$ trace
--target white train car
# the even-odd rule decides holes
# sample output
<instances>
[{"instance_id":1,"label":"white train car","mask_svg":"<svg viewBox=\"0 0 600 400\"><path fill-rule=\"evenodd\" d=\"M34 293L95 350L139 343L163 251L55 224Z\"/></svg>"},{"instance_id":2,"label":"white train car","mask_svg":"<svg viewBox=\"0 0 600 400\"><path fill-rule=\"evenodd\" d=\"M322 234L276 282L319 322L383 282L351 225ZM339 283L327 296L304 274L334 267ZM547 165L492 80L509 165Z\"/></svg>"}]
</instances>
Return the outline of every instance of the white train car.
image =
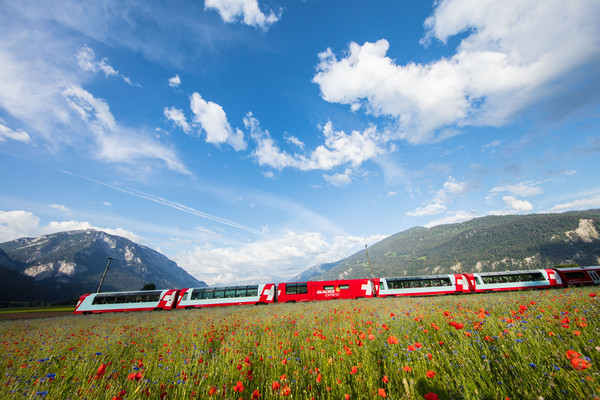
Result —
<instances>
[{"instance_id":1,"label":"white train car","mask_svg":"<svg viewBox=\"0 0 600 400\"><path fill-rule=\"evenodd\" d=\"M397 296L415 296L469 293L469 288L466 277L460 274L449 274L445 275L417 276L406 277L386 278L379 278L377 297Z\"/></svg>"},{"instance_id":2,"label":"white train car","mask_svg":"<svg viewBox=\"0 0 600 400\"><path fill-rule=\"evenodd\" d=\"M469 274L465 274L469 282L472 292L500 291L517 290L539 289L559 286L563 285L561 278L555 270L551 269L537 269L535 270L507 271L501 272L485 272Z\"/></svg>"},{"instance_id":3,"label":"white train car","mask_svg":"<svg viewBox=\"0 0 600 400\"><path fill-rule=\"evenodd\" d=\"M75 310L75 314L85 314L115 312L138 311L163 310L172 309L176 303L178 294L178 290L174 289L168 289L164 290L140 291L90 293L81 296L78 302Z\"/></svg>"},{"instance_id":4,"label":"white train car","mask_svg":"<svg viewBox=\"0 0 600 400\"><path fill-rule=\"evenodd\" d=\"M247 304L251 305L272 303L276 301L275 284L271 283L267 284L220 287L192 288L181 289L176 306L179 309L186 309L202 307L221 306L238 305Z\"/></svg>"}]
</instances>

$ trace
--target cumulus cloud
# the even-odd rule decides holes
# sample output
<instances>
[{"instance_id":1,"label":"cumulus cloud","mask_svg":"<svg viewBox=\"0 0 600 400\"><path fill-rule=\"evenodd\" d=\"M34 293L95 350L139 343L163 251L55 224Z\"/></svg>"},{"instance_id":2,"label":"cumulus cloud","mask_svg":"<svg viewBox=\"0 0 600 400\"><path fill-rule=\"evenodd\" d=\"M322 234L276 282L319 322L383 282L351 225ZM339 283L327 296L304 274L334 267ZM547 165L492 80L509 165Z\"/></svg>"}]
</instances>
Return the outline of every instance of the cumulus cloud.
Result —
<instances>
[{"instance_id":1,"label":"cumulus cloud","mask_svg":"<svg viewBox=\"0 0 600 400\"><path fill-rule=\"evenodd\" d=\"M245 141L243 132L239 129L233 130L227 119L226 113L220 105L213 102L204 100L201 95L195 92L191 95L190 104L191 110L194 115L193 120L194 124L199 125L206 133L206 142L216 144L227 143L237 151L246 149L247 145Z\"/></svg>"},{"instance_id":2,"label":"cumulus cloud","mask_svg":"<svg viewBox=\"0 0 600 400\"><path fill-rule=\"evenodd\" d=\"M165 107L164 112L165 117L175 123L175 125L179 126L184 132L189 134L191 131L191 126L187 121L185 116L183 110L172 107L169 108Z\"/></svg>"},{"instance_id":3,"label":"cumulus cloud","mask_svg":"<svg viewBox=\"0 0 600 400\"><path fill-rule=\"evenodd\" d=\"M578 199L565 203L558 204L550 209L555 212L560 212L570 210L581 210L595 208L600 208L600 196L593 196L588 198Z\"/></svg>"},{"instance_id":4,"label":"cumulus cloud","mask_svg":"<svg viewBox=\"0 0 600 400\"><path fill-rule=\"evenodd\" d=\"M425 225L426 228L431 228L440 225L459 223L463 222L479 217L478 213L474 211L469 212L467 211L459 211L455 212L448 213L451 215L432 221Z\"/></svg>"},{"instance_id":5,"label":"cumulus cloud","mask_svg":"<svg viewBox=\"0 0 600 400\"><path fill-rule=\"evenodd\" d=\"M498 126L510 121L513 116L536 102L558 94L561 89L556 83L559 78L580 79L581 83L588 79L597 79L593 66L600 61L600 28L596 16L600 11L599 3L592 1L565 2L561 0L493 0L482 2L455 0L444 0L436 3L434 14L425 21L426 34L422 43L427 44L434 40L444 43L451 37L465 33L454 55L425 64L411 63L402 66L386 55L391 44L384 39L362 45L351 43L347 53L339 60L330 48L319 55L320 61L313 81L319 85L324 101L350 105L353 111L363 110L369 114L391 118L397 124L398 136L412 143L425 143L438 141L458 133L462 126ZM579 73L570 75L576 68Z\"/></svg>"},{"instance_id":6,"label":"cumulus cloud","mask_svg":"<svg viewBox=\"0 0 600 400\"><path fill-rule=\"evenodd\" d=\"M454 197L459 196L466 192L470 189L470 182L459 182L454 178L451 175L443 185L442 188L436 192L432 200L424 206L419 207L413 211L405 213L410 216L422 216L439 214L446 211L446 205L452 201Z\"/></svg>"},{"instance_id":7,"label":"cumulus cloud","mask_svg":"<svg viewBox=\"0 0 600 400\"><path fill-rule=\"evenodd\" d=\"M96 60L94 51L89 47L86 44L76 55L79 67L83 70L89 72L102 72L107 77L115 76L120 78L130 85L132 85L130 78L120 73L108 63L108 59L104 58L100 60Z\"/></svg>"},{"instance_id":8,"label":"cumulus cloud","mask_svg":"<svg viewBox=\"0 0 600 400\"><path fill-rule=\"evenodd\" d=\"M64 213L68 213L71 211L66 206L58 204L50 204L49 207L60 211Z\"/></svg>"},{"instance_id":9,"label":"cumulus cloud","mask_svg":"<svg viewBox=\"0 0 600 400\"><path fill-rule=\"evenodd\" d=\"M217 10L224 22L231 23L235 22L241 19L244 24L257 27L264 29L268 29L268 27L279 20L281 12L277 13L271 12L267 16L261 11L257 0L205 0L205 9L212 9Z\"/></svg>"},{"instance_id":10,"label":"cumulus cloud","mask_svg":"<svg viewBox=\"0 0 600 400\"><path fill-rule=\"evenodd\" d=\"M26 132L20 129L16 131L7 126L3 124L0 118L0 142L5 142L8 138L8 140L12 140L19 141L25 143L30 143L31 139L30 135Z\"/></svg>"},{"instance_id":11,"label":"cumulus cloud","mask_svg":"<svg viewBox=\"0 0 600 400\"><path fill-rule=\"evenodd\" d=\"M260 165L267 166L280 170L287 168L292 168L304 171L317 170L328 171L341 166L349 166L356 169L363 163L389 151L384 147L387 139L373 125L362 132L354 131L347 135L344 131L336 131L330 121L326 123L322 129L325 139L325 143L307 154L299 153L292 154L280 149L268 131L261 129L259 121L249 112L244 119L246 129L250 131L251 138L257 143L252 155ZM347 168L344 172L331 175L324 175L327 180L337 185L349 183L352 170Z\"/></svg>"},{"instance_id":12,"label":"cumulus cloud","mask_svg":"<svg viewBox=\"0 0 600 400\"><path fill-rule=\"evenodd\" d=\"M256 279L257 276L266 279L276 276L288 279L307 268L318 264L335 261L348 256L364 248L365 243L374 243L383 239L385 235L374 235L367 237L345 236L337 236L329 240L320 233L315 232L299 233L289 231L280 237L273 239L249 243L240 247L212 248L197 248L191 252L184 252L172 258L193 275L209 284L225 284L231 282Z\"/></svg>"},{"instance_id":13,"label":"cumulus cloud","mask_svg":"<svg viewBox=\"0 0 600 400\"><path fill-rule=\"evenodd\" d=\"M143 243L144 239L140 236L132 232L122 228L106 228L98 227L86 222L72 220L68 221L55 221L51 222L46 225L40 225L40 218L29 211L17 210L13 211L0 211L0 242L9 241L24 237L35 237L64 231L92 229L103 231L110 234L125 237L137 243Z\"/></svg>"},{"instance_id":14,"label":"cumulus cloud","mask_svg":"<svg viewBox=\"0 0 600 400\"><path fill-rule=\"evenodd\" d=\"M331 175L324 174L323 176L326 181L335 186L341 187L350 184L352 181L351 174L352 176L352 171L348 168L342 173L338 173Z\"/></svg>"},{"instance_id":15,"label":"cumulus cloud","mask_svg":"<svg viewBox=\"0 0 600 400\"><path fill-rule=\"evenodd\" d=\"M526 181L515 184L511 184L503 186L498 186L491 189L489 198L493 195L504 192L507 192L513 195L525 197L528 197L544 193L539 184L540 183L531 181Z\"/></svg>"},{"instance_id":16,"label":"cumulus cloud","mask_svg":"<svg viewBox=\"0 0 600 400\"><path fill-rule=\"evenodd\" d=\"M533 206L529 201L525 200L520 200L513 196L504 196L502 199L504 200L506 204L512 208L514 210L518 212L527 211L533 210Z\"/></svg>"},{"instance_id":17,"label":"cumulus cloud","mask_svg":"<svg viewBox=\"0 0 600 400\"><path fill-rule=\"evenodd\" d=\"M181 82L181 80L178 74L174 76L170 78L169 78L168 82L169 86L173 88L177 88L180 86Z\"/></svg>"},{"instance_id":18,"label":"cumulus cloud","mask_svg":"<svg viewBox=\"0 0 600 400\"><path fill-rule=\"evenodd\" d=\"M104 99L94 97L91 93L77 85L72 85L63 91L63 96L74 112L82 119L93 134L99 149L96 153L98 158L106 162L124 163L133 166L144 160L158 160L165 164L168 169L185 174L190 174L172 149L164 145L142 132L119 125L110 111L108 104Z\"/></svg>"}]
</instances>

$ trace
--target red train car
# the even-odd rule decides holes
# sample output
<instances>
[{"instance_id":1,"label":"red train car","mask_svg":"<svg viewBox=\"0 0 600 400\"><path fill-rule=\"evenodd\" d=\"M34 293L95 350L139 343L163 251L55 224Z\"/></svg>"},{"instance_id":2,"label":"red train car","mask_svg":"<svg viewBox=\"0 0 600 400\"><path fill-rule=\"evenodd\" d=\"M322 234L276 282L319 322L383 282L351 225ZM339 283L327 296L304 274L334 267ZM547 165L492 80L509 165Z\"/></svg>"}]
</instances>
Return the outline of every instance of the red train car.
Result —
<instances>
[{"instance_id":1,"label":"red train car","mask_svg":"<svg viewBox=\"0 0 600 400\"><path fill-rule=\"evenodd\" d=\"M181 289L176 308L180 309L182 308L187 309L199 307L238 305L246 304L251 305L272 303L275 302L275 284L272 283L268 284L221 287L193 288Z\"/></svg>"},{"instance_id":2,"label":"red train car","mask_svg":"<svg viewBox=\"0 0 600 400\"><path fill-rule=\"evenodd\" d=\"M407 277L385 278L380 278L377 293L377 297L398 296L410 296L431 295L452 294L469 293L470 289L468 283L467 278L460 274L449 274L445 275L417 276Z\"/></svg>"},{"instance_id":3,"label":"red train car","mask_svg":"<svg viewBox=\"0 0 600 400\"><path fill-rule=\"evenodd\" d=\"M116 292L90 293L81 296L76 306L74 314L86 314L112 312L143 311L158 310L167 310L173 308L177 298L178 290L174 289L165 289L167 290L144 291Z\"/></svg>"},{"instance_id":4,"label":"red train car","mask_svg":"<svg viewBox=\"0 0 600 400\"><path fill-rule=\"evenodd\" d=\"M364 298L373 297L375 292L374 283L368 279L357 279L353 280L315 281L288 283L279 283L277 291L277 302L283 303L288 302L294 302L320 300L347 299Z\"/></svg>"},{"instance_id":5,"label":"red train car","mask_svg":"<svg viewBox=\"0 0 600 400\"><path fill-rule=\"evenodd\" d=\"M562 279L562 280L565 285L587 285L600 284L600 266L588 266L586 267L576 267L554 268Z\"/></svg>"},{"instance_id":6,"label":"red train car","mask_svg":"<svg viewBox=\"0 0 600 400\"><path fill-rule=\"evenodd\" d=\"M537 269L535 270L507 271L501 272L484 272L480 273L464 274L468 281L471 291L476 292L496 291L519 290L537 289L561 286L563 285L561 278L555 270L551 269Z\"/></svg>"}]
</instances>

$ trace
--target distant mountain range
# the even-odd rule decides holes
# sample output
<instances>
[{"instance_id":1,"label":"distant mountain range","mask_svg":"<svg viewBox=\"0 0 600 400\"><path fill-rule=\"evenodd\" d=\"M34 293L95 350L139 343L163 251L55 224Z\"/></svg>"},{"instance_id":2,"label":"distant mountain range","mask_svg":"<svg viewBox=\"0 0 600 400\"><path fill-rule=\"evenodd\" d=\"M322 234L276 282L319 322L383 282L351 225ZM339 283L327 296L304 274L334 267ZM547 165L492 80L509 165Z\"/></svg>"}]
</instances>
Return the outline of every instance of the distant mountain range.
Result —
<instances>
[{"instance_id":1,"label":"distant mountain range","mask_svg":"<svg viewBox=\"0 0 600 400\"><path fill-rule=\"evenodd\" d=\"M203 287L207 285L193 277L171 260L158 252L124 238L93 230L81 230L79 231L62 232L35 238L22 238L0 244L0 303L17 302L54 302L76 298L85 292L96 291L109 258L113 257L101 291L139 290L147 283L154 283L157 289L168 288Z\"/></svg>"},{"instance_id":2,"label":"distant mountain range","mask_svg":"<svg viewBox=\"0 0 600 400\"><path fill-rule=\"evenodd\" d=\"M310 268L291 280L296 281L361 278L371 277L371 267L374 277L413 276L431 274L511 270L550 267L561 264L600 265L600 209L554 214L544 214L489 216L475 219L462 223L442 225L431 228L415 227L389 237L369 247L370 267L364 250L340 261Z\"/></svg>"}]
</instances>

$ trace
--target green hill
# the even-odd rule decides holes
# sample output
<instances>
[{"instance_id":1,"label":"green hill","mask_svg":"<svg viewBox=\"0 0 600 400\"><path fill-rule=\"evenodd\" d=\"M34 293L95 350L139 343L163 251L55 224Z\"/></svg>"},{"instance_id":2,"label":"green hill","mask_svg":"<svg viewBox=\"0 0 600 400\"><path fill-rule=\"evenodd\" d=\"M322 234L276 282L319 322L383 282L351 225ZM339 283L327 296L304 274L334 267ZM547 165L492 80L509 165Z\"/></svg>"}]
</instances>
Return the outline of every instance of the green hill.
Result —
<instances>
[{"instance_id":1,"label":"green hill","mask_svg":"<svg viewBox=\"0 0 600 400\"><path fill-rule=\"evenodd\" d=\"M432 228L415 227L384 239L368 249L374 276L406 276L443 273L511 270L548 267L560 264L575 263L582 265L596 265L600 263L600 209L555 214L488 216L461 223L437 226ZM310 279L369 278L370 273L365 250L339 261L333 269Z\"/></svg>"}]
</instances>

